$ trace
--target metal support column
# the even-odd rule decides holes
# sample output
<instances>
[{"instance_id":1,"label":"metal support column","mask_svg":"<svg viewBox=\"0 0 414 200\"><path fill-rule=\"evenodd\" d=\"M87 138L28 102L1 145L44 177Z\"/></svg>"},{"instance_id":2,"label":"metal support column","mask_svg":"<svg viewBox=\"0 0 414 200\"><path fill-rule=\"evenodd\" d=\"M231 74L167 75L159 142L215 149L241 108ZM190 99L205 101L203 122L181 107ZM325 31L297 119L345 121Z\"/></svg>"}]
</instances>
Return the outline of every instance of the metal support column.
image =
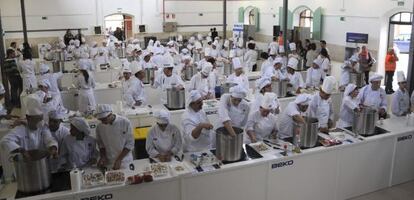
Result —
<instances>
[{"instance_id":1,"label":"metal support column","mask_svg":"<svg viewBox=\"0 0 414 200\"><path fill-rule=\"evenodd\" d=\"M413 92L414 88L414 68L413 70L414 64L414 27L414 21L412 21L411 27L412 25L411 34L410 46L409 55L409 60L407 73L407 77L408 89L410 91L410 95ZM414 5L413 7L413 14L414 12ZM413 103L412 101L411 103Z\"/></svg>"},{"instance_id":2,"label":"metal support column","mask_svg":"<svg viewBox=\"0 0 414 200\"><path fill-rule=\"evenodd\" d=\"M227 0L223 0L223 39L225 40L227 38L226 33L227 29L226 31L227 27Z\"/></svg>"},{"instance_id":3,"label":"metal support column","mask_svg":"<svg viewBox=\"0 0 414 200\"><path fill-rule=\"evenodd\" d=\"M26 0L20 0L21 6L21 10L22 22L23 30L24 42L27 43L28 43L27 31L26 16L25 9L25 5L24 1Z\"/></svg>"},{"instance_id":4,"label":"metal support column","mask_svg":"<svg viewBox=\"0 0 414 200\"><path fill-rule=\"evenodd\" d=\"M8 79L5 73L5 67L4 69L5 59L5 51L4 40L2 24L1 10L0 13L0 59L1 73L2 83L4 86L6 92L5 93L5 104L6 108L10 108L10 98Z\"/></svg>"},{"instance_id":5,"label":"metal support column","mask_svg":"<svg viewBox=\"0 0 414 200\"><path fill-rule=\"evenodd\" d=\"M287 40L288 22L288 0L283 0L283 33L284 47L286 53L288 48Z\"/></svg>"}]
</instances>

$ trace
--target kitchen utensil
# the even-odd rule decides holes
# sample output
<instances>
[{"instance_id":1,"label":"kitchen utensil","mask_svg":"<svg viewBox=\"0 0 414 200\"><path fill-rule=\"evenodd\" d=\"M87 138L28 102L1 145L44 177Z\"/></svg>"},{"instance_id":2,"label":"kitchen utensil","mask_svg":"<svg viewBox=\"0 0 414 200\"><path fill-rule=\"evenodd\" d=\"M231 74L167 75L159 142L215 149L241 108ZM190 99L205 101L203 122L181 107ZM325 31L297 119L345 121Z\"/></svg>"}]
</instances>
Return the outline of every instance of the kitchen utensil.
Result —
<instances>
[{"instance_id":1,"label":"kitchen utensil","mask_svg":"<svg viewBox=\"0 0 414 200\"><path fill-rule=\"evenodd\" d=\"M184 79L189 81L198 71L196 66L194 65L190 66L188 66L185 68L184 75Z\"/></svg>"},{"instance_id":2,"label":"kitchen utensil","mask_svg":"<svg viewBox=\"0 0 414 200\"><path fill-rule=\"evenodd\" d=\"M296 124L294 128L299 128L300 130L299 137L300 135L300 146L306 148L310 148L315 146L317 142L318 136L318 120L315 118L308 117L304 117L305 121L305 123L301 125ZM294 135L295 138L296 136L296 134L292 134Z\"/></svg>"},{"instance_id":3,"label":"kitchen utensil","mask_svg":"<svg viewBox=\"0 0 414 200\"><path fill-rule=\"evenodd\" d=\"M224 62L223 68L223 72L224 76L228 76L233 73L233 65L232 67L231 63Z\"/></svg>"},{"instance_id":4,"label":"kitchen utensil","mask_svg":"<svg viewBox=\"0 0 414 200\"><path fill-rule=\"evenodd\" d=\"M243 149L242 144L243 146L243 129L237 127L233 127L234 130L236 134L235 136L231 136L228 132L224 127L223 127L216 129L216 155L219 160L230 161L236 161L241 159L241 153Z\"/></svg>"},{"instance_id":5,"label":"kitchen utensil","mask_svg":"<svg viewBox=\"0 0 414 200\"><path fill-rule=\"evenodd\" d=\"M223 83L221 86L221 95L227 93L229 93L230 88L235 86L238 84L234 83Z\"/></svg>"},{"instance_id":6,"label":"kitchen utensil","mask_svg":"<svg viewBox=\"0 0 414 200\"><path fill-rule=\"evenodd\" d=\"M353 72L351 72L350 75L350 83L356 84L355 85L359 88L360 88L364 86L365 86L365 80L364 80L365 78L363 73Z\"/></svg>"},{"instance_id":7,"label":"kitchen utensil","mask_svg":"<svg viewBox=\"0 0 414 200\"><path fill-rule=\"evenodd\" d=\"M175 88L177 87L167 88L167 107L171 109L183 109L185 106L185 91L182 87L182 89Z\"/></svg>"},{"instance_id":8,"label":"kitchen utensil","mask_svg":"<svg viewBox=\"0 0 414 200\"><path fill-rule=\"evenodd\" d=\"M152 77L155 77L155 69L151 68L146 68L145 70L144 68L145 75L143 81L144 84L149 84L151 80Z\"/></svg>"},{"instance_id":9,"label":"kitchen utensil","mask_svg":"<svg viewBox=\"0 0 414 200\"><path fill-rule=\"evenodd\" d=\"M287 89L288 81L272 81L272 92L276 93L278 97L286 97L287 93Z\"/></svg>"},{"instance_id":10,"label":"kitchen utensil","mask_svg":"<svg viewBox=\"0 0 414 200\"><path fill-rule=\"evenodd\" d=\"M363 108L360 112L354 112L353 114L354 118L353 119L352 130L355 134L365 136L369 136L374 134L375 133L375 129L376 123L378 120L378 115L376 110L368 107L365 107L367 108Z\"/></svg>"}]
</instances>

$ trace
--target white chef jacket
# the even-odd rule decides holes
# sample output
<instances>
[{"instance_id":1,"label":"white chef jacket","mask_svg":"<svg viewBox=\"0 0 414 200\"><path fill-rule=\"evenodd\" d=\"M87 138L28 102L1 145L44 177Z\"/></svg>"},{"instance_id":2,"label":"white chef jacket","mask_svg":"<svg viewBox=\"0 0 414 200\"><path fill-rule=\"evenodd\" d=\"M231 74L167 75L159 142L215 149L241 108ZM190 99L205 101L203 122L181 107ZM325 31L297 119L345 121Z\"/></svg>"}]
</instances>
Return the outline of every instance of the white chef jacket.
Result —
<instances>
[{"instance_id":1,"label":"white chef jacket","mask_svg":"<svg viewBox=\"0 0 414 200\"><path fill-rule=\"evenodd\" d=\"M210 149L212 141L212 136L213 132L212 130L202 129L200 136L197 138L192 137L192 131L201 123L211 123L207 117L206 113L202 110L196 112L190 108L188 106L182 116L181 126L183 130L184 146L184 152L197 152Z\"/></svg>"},{"instance_id":2,"label":"white chef jacket","mask_svg":"<svg viewBox=\"0 0 414 200\"><path fill-rule=\"evenodd\" d=\"M142 67L145 69L152 69L156 67L157 66L152 60L151 58L148 63L147 61L146 63L146 61L142 59L141 62Z\"/></svg>"},{"instance_id":3,"label":"white chef jacket","mask_svg":"<svg viewBox=\"0 0 414 200\"><path fill-rule=\"evenodd\" d=\"M270 78L275 77L280 80L286 80L287 78L286 74L281 71L283 70L277 70L273 67L267 67L263 74L262 75L263 78L267 78L272 79Z\"/></svg>"},{"instance_id":4,"label":"white chef jacket","mask_svg":"<svg viewBox=\"0 0 414 200\"><path fill-rule=\"evenodd\" d=\"M87 84L82 73L78 74L75 80L75 84L78 89L79 89L78 104L78 108L80 112L85 112L95 110L96 106L95 96L94 95L95 81L93 76L88 71L89 75L89 78Z\"/></svg>"},{"instance_id":5,"label":"white chef jacket","mask_svg":"<svg viewBox=\"0 0 414 200\"><path fill-rule=\"evenodd\" d=\"M123 99L125 103L129 106L133 106L135 103L134 99L133 97L136 91L135 89L138 87L138 80L135 76L131 76L128 80L124 80L122 81L122 85Z\"/></svg>"},{"instance_id":6,"label":"white chef jacket","mask_svg":"<svg viewBox=\"0 0 414 200\"><path fill-rule=\"evenodd\" d=\"M360 101L361 100L357 97L353 98L352 97L348 95L343 98L342 104L340 109L339 118L337 125L338 128L343 128L352 126L353 120L354 116L353 118L354 109L359 107Z\"/></svg>"},{"instance_id":7,"label":"white chef jacket","mask_svg":"<svg viewBox=\"0 0 414 200\"><path fill-rule=\"evenodd\" d=\"M215 91L214 89L215 85L213 82L213 80L208 77L206 78L202 78L202 76L200 72L199 72L191 78L190 83L187 89L189 92L193 90L197 90L204 96L206 96L209 92L214 95ZM210 74L209 77L211 74L210 72Z\"/></svg>"},{"instance_id":8,"label":"white chef jacket","mask_svg":"<svg viewBox=\"0 0 414 200\"><path fill-rule=\"evenodd\" d=\"M35 150L39 149L42 150L46 150L51 147L54 146L58 147L58 143L54 139L51 134L48 128L44 124L40 123L37 130L31 130L24 125L18 126L11 130L7 135L3 137L0 143L3 149L8 152L11 152L17 149L22 148L26 150Z\"/></svg>"},{"instance_id":9,"label":"white chef jacket","mask_svg":"<svg viewBox=\"0 0 414 200\"><path fill-rule=\"evenodd\" d=\"M35 70L36 62L32 60L28 59L24 60L22 60L18 62L18 68L21 74L21 76L23 80L23 91L24 91L31 88L37 88L37 80L35 74Z\"/></svg>"},{"instance_id":10,"label":"white chef jacket","mask_svg":"<svg viewBox=\"0 0 414 200\"><path fill-rule=\"evenodd\" d=\"M310 115L310 117L317 118L318 120L319 128L324 128L328 127L328 122L330 118L333 121L334 114L333 116L333 111L331 99L330 97L328 100L324 100L320 97L319 93L315 93L317 94L313 95L312 99L309 105L308 111Z\"/></svg>"},{"instance_id":11,"label":"white chef jacket","mask_svg":"<svg viewBox=\"0 0 414 200\"><path fill-rule=\"evenodd\" d=\"M306 66L308 67L312 67L313 65L313 61L317 58L318 54L319 53L315 50L308 50L306 54Z\"/></svg>"},{"instance_id":12,"label":"white chef jacket","mask_svg":"<svg viewBox=\"0 0 414 200\"><path fill-rule=\"evenodd\" d=\"M91 71L95 71L96 69L96 65L94 61L91 61L93 60L88 58L84 59L86 58L81 58L80 60L79 58L78 65L82 62L87 64L88 66L88 70Z\"/></svg>"},{"instance_id":13,"label":"white chef jacket","mask_svg":"<svg viewBox=\"0 0 414 200\"><path fill-rule=\"evenodd\" d=\"M121 169L126 169L133 160L132 151L134 148L135 141L132 132L131 125L130 121L126 118L117 114L116 117L112 124L105 124L101 123L97 125L96 132L96 136L97 142L99 149L105 148L107 157L109 161L109 165L108 166L112 167L117 158L124 148L125 148L131 151L126 155L122 161Z\"/></svg>"},{"instance_id":14,"label":"white chef jacket","mask_svg":"<svg viewBox=\"0 0 414 200\"><path fill-rule=\"evenodd\" d=\"M167 103L167 90L169 87L170 89L172 84L175 84L175 87L180 86L180 85L184 87L184 83L181 78L176 74L173 73L170 77L168 77L163 73L162 73L155 77L154 83L152 87L155 88L161 88L162 91L161 100L162 103L165 104Z\"/></svg>"},{"instance_id":15,"label":"white chef jacket","mask_svg":"<svg viewBox=\"0 0 414 200\"><path fill-rule=\"evenodd\" d=\"M230 50L221 49L220 52L220 57L228 59L226 58L230 58L229 57Z\"/></svg>"},{"instance_id":16,"label":"white chef jacket","mask_svg":"<svg viewBox=\"0 0 414 200\"><path fill-rule=\"evenodd\" d=\"M146 149L149 156L153 158L160 154L167 154L165 153L170 152L174 155L176 155L181 154L182 150L182 139L180 131L176 126L172 124L168 124L165 130L166 131L162 131L156 123L149 131L149 133L146 140Z\"/></svg>"},{"instance_id":17,"label":"white chef jacket","mask_svg":"<svg viewBox=\"0 0 414 200\"><path fill-rule=\"evenodd\" d=\"M392 96L392 100L391 109L393 114L397 116L401 116L404 114L405 114L410 111L410 98L408 92L406 91L404 92L400 90L402 89L398 89Z\"/></svg>"},{"instance_id":18,"label":"white chef jacket","mask_svg":"<svg viewBox=\"0 0 414 200\"><path fill-rule=\"evenodd\" d=\"M53 92L60 93L60 91L58 85L58 80L62 78L63 77L63 73L62 72L59 72L55 73L47 73L40 76L40 79L43 80L45 79L49 81L50 85L49 91Z\"/></svg>"},{"instance_id":19,"label":"white chef jacket","mask_svg":"<svg viewBox=\"0 0 414 200\"><path fill-rule=\"evenodd\" d=\"M233 83L243 86L248 92L249 89L249 84L248 77L244 74L239 75L241 76L236 76L235 73L232 73L232 74L228 76L226 82Z\"/></svg>"},{"instance_id":20,"label":"white chef jacket","mask_svg":"<svg viewBox=\"0 0 414 200\"><path fill-rule=\"evenodd\" d=\"M260 107L263 101L264 97L265 96L261 93L259 92L258 91L255 95L253 100L250 106L250 110L251 112L255 112L255 111L259 110ZM276 97L275 102L275 104L278 105L280 105L279 101Z\"/></svg>"},{"instance_id":21,"label":"white chef jacket","mask_svg":"<svg viewBox=\"0 0 414 200\"><path fill-rule=\"evenodd\" d=\"M282 139L288 138L293 136L293 130L295 122L294 123L293 116L300 115L302 114L299 109L299 108L295 102L290 102L286 108L283 112L280 119L279 124L279 128L280 132L278 133L278 137Z\"/></svg>"},{"instance_id":22,"label":"white chef jacket","mask_svg":"<svg viewBox=\"0 0 414 200\"><path fill-rule=\"evenodd\" d=\"M327 74L331 74L331 64L329 59L327 58L320 58L323 60L321 68L325 74L325 75Z\"/></svg>"},{"instance_id":23,"label":"white chef jacket","mask_svg":"<svg viewBox=\"0 0 414 200\"><path fill-rule=\"evenodd\" d=\"M322 68L315 69L312 67L307 70L306 85L308 87L313 87L318 88L320 86L321 82L321 80L325 78L325 73L320 69Z\"/></svg>"},{"instance_id":24,"label":"white chef jacket","mask_svg":"<svg viewBox=\"0 0 414 200\"><path fill-rule=\"evenodd\" d=\"M214 58L216 58L220 57L220 50L219 52L218 48L214 49L211 48L210 56Z\"/></svg>"},{"instance_id":25,"label":"white chef jacket","mask_svg":"<svg viewBox=\"0 0 414 200\"><path fill-rule=\"evenodd\" d=\"M346 67L345 68L346 64L345 63L342 67L341 74L340 82L340 86L346 87L350 82L350 73L351 69Z\"/></svg>"},{"instance_id":26,"label":"white chef jacket","mask_svg":"<svg viewBox=\"0 0 414 200\"><path fill-rule=\"evenodd\" d=\"M383 109L387 110L387 105L386 94L384 89L380 88L376 91L373 91L371 85L371 84L364 86L360 91L358 95L358 98L361 99L361 103L366 106L373 107L371 108L379 110L381 108L385 108Z\"/></svg>"},{"instance_id":27,"label":"white chef jacket","mask_svg":"<svg viewBox=\"0 0 414 200\"><path fill-rule=\"evenodd\" d=\"M273 59L274 58L270 57L262 63L261 68L261 74L263 74L267 69L268 68L273 68Z\"/></svg>"},{"instance_id":28,"label":"white chef jacket","mask_svg":"<svg viewBox=\"0 0 414 200\"><path fill-rule=\"evenodd\" d=\"M251 72L253 68L253 64L254 65L257 63L258 55L257 51L249 49L244 55L243 59L250 73Z\"/></svg>"},{"instance_id":29,"label":"white chef jacket","mask_svg":"<svg viewBox=\"0 0 414 200\"><path fill-rule=\"evenodd\" d=\"M237 48L235 49L236 57L244 58L243 57L243 56L245 52L246 51L242 48Z\"/></svg>"},{"instance_id":30,"label":"white chef jacket","mask_svg":"<svg viewBox=\"0 0 414 200\"><path fill-rule=\"evenodd\" d=\"M96 139L86 134L82 140L77 140L76 137L75 137L71 135L67 135L64 139L62 147L61 155L66 161L68 165L69 169L87 167L88 162L94 159L98 159L98 153L96 143Z\"/></svg>"},{"instance_id":31,"label":"white chef jacket","mask_svg":"<svg viewBox=\"0 0 414 200\"><path fill-rule=\"evenodd\" d=\"M124 95L124 100L128 106L134 106L134 105L137 101L141 101L143 103L140 105L144 105L146 102L146 98L144 86L143 82L135 77L131 77L130 79L134 78L135 80L136 78L136 84L134 84L134 86L129 88L129 89Z\"/></svg>"},{"instance_id":32,"label":"white chef jacket","mask_svg":"<svg viewBox=\"0 0 414 200\"><path fill-rule=\"evenodd\" d=\"M301 73L295 71L293 75L289 73L287 73L287 77L289 80L289 82L292 86L293 91L296 91L299 87L301 88L305 88L305 84L302 77Z\"/></svg>"},{"instance_id":33,"label":"white chef jacket","mask_svg":"<svg viewBox=\"0 0 414 200\"><path fill-rule=\"evenodd\" d=\"M231 95L229 94L225 94L221 96L219 104L218 112L220 125L221 125L225 122L230 120L233 127L244 128L246 124L247 120L250 110L249 104L243 99L237 107L232 104L231 101Z\"/></svg>"},{"instance_id":34,"label":"white chef jacket","mask_svg":"<svg viewBox=\"0 0 414 200\"><path fill-rule=\"evenodd\" d=\"M94 59L95 63L95 66L105 65L110 63L107 55L103 54L105 55L99 56L101 55L97 55Z\"/></svg>"},{"instance_id":35,"label":"white chef jacket","mask_svg":"<svg viewBox=\"0 0 414 200\"><path fill-rule=\"evenodd\" d=\"M97 57L98 54L98 49L100 48L96 47L91 47L89 50L89 52L90 58L94 59L96 55Z\"/></svg>"},{"instance_id":36,"label":"white chef jacket","mask_svg":"<svg viewBox=\"0 0 414 200\"><path fill-rule=\"evenodd\" d=\"M57 159L49 159L49 167L51 172L57 171L59 168L60 170L61 165L65 163L67 161L61 156L62 154L62 150L63 142L64 138L68 135L70 135L70 130L66 127L62 125L60 125L60 127L54 132L50 131L52 136L58 144L59 150L58 148L59 156Z\"/></svg>"},{"instance_id":37,"label":"white chef jacket","mask_svg":"<svg viewBox=\"0 0 414 200\"><path fill-rule=\"evenodd\" d=\"M257 110L250 114L247 121L246 128L247 131L253 131L255 132L257 141L261 141L264 139L269 137L273 132L278 133L277 118L274 114L270 113L265 117L262 116L259 110ZM246 142L249 143L251 142L246 132Z\"/></svg>"}]
</instances>

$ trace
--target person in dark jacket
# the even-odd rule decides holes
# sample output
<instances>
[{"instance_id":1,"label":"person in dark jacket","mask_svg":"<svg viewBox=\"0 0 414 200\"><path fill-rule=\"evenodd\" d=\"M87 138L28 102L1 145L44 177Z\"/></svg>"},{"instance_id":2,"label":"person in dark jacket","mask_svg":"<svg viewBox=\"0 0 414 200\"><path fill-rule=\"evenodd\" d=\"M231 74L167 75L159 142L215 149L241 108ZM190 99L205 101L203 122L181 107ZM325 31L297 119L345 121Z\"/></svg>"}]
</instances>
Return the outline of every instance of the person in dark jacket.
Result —
<instances>
[{"instance_id":1,"label":"person in dark jacket","mask_svg":"<svg viewBox=\"0 0 414 200\"><path fill-rule=\"evenodd\" d=\"M12 49L8 49L6 53L7 53L7 56L5 60L4 67L5 72L7 77L10 84L10 91L11 103L14 107L20 108L20 95L23 89L23 86L22 79L18 70L17 65L16 56L16 52Z\"/></svg>"}]
</instances>

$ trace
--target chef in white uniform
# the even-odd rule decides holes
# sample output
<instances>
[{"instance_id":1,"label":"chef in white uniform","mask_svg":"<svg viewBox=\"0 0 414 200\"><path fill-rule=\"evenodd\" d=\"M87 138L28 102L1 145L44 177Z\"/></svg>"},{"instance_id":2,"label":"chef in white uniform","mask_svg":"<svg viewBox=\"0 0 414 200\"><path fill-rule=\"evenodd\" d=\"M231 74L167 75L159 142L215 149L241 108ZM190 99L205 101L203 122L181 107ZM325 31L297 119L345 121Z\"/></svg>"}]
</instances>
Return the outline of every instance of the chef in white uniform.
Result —
<instances>
[{"instance_id":1,"label":"chef in white uniform","mask_svg":"<svg viewBox=\"0 0 414 200\"><path fill-rule=\"evenodd\" d=\"M302 77L301 73L296 71L298 66L298 61L296 58L292 57L290 57L288 62L287 69L287 78L289 81L288 85L291 93L294 94L298 94L302 91L299 91L303 88L305 88L305 84Z\"/></svg>"},{"instance_id":2,"label":"chef in white uniform","mask_svg":"<svg viewBox=\"0 0 414 200\"><path fill-rule=\"evenodd\" d=\"M26 156L30 156L24 152L31 150L46 150L53 156L51 157L56 157L58 152L58 143L54 139L51 134L48 128L44 123L43 118L43 113L41 109L41 101L36 94L29 94L26 100L26 107L27 105L26 115L27 123L22 125L18 126L10 131L7 135L3 137L0 143L3 150L10 153L22 153Z\"/></svg>"},{"instance_id":3,"label":"chef in white uniform","mask_svg":"<svg viewBox=\"0 0 414 200\"><path fill-rule=\"evenodd\" d=\"M319 88L322 79L323 80L325 78L325 74L321 68L322 62L322 60L320 59L315 59L313 62L313 66L307 70L306 85L307 88Z\"/></svg>"},{"instance_id":4,"label":"chef in white uniform","mask_svg":"<svg viewBox=\"0 0 414 200\"><path fill-rule=\"evenodd\" d=\"M38 84L39 90L34 93L35 94L42 100L42 110L44 114L44 119L47 123L48 119L48 113L51 111L59 109L64 111L67 110L63 107L63 103L61 97L59 93L54 93L49 91L50 85L49 81L45 79L38 80Z\"/></svg>"},{"instance_id":5,"label":"chef in white uniform","mask_svg":"<svg viewBox=\"0 0 414 200\"><path fill-rule=\"evenodd\" d=\"M292 58L296 58L298 61L300 58L300 56L297 52L296 44L294 43L289 43L289 48L291 52L288 56L288 59Z\"/></svg>"},{"instance_id":6,"label":"chef in white uniform","mask_svg":"<svg viewBox=\"0 0 414 200\"><path fill-rule=\"evenodd\" d=\"M105 49L102 47L101 46L98 50L98 54L94 57L94 61L96 66L102 66L109 65L109 59L107 54L105 54Z\"/></svg>"},{"instance_id":7,"label":"chef in white uniform","mask_svg":"<svg viewBox=\"0 0 414 200\"><path fill-rule=\"evenodd\" d=\"M243 66L240 58L233 58L233 60L232 60L234 72L230 75L227 78L226 82L229 83L233 83L237 84L241 86L246 90L248 91L249 89L249 84L248 77L244 74L243 70Z\"/></svg>"},{"instance_id":8,"label":"chef in white uniform","mask_svg":"<svg viewBox=\"0 0 414 200\"><path fill-rule=\"evenodd\" d=\"M212 46L210 52L210 56L216 59L219 57L220 57L220 51L218 47L219 47L219 43L218 41L214 41L212 44Z\"/></svg>"},{"instance_id":9,"label":"chef in white uniform","mask_svg":"<svg viewBox=\"0 0 414 200\"><path fill-rule=\"evenodd\" d=\"M282 114L279 123L280 130L278 136L278 138L285 140L293 137L294 130L295 124L303 124L305 123L305 119L303 117L309 106L309 102L311 101L311 96L307 94L301 94L292 102L290 102Z\"/></svg>"},{"instance_id":10,"label":"chef in white uniform","mask_svg":"<svg viewBox=\"0 0 414 200\"><path fill-rule=\"evenodd\" d=\"M213 80L209 78L209 76L213 67L212 63L206 62L202 68L202 70L193 76L190 81L188 88L186 88L189 92L193 90L199 90L202 95L204 99L213 99L215 95L215 84L212 82Z\"/></svg>"},{"instance_id":11,"label":"chef in white uniform","mask_svg":"<svg viewBox=\"0 0 414 200\"><path fill-rule=\"evenodd\" d=\"M78 100L78 109L81 113L88 114L92 114L92 113L96 108L96 104L94 92L95 84L94 76L88 71L88 65L82 63L79 67L80 71L77 76L75 80L75 85L78 89L79 93Z\"/></svg>"},{"instance_id":12,"label":"chef in white uniform","mask_svg":"<svg viewBox=\"0 0 414 200\"><path fill-rule=\"evenodd\" d=\"M236 135L235 131L234 131L233 127L243 128L245 127L250 110L250 106L244 98L245 98L247 94L247 90L240 85L238 85L230 88L230 94L226 94L222 95L220 99L218 112L220 125L223 125L230 134L231 135Z\"/></svg>"},{"instance_id":13,"label":"chef in white uniform","mask_svg":"<svg viewBox=\"0 0 414 200\"><path fill-rule=\"evenodd\" d=\"M199 152L205 150L207 150L211 148L212 137L213 131L212 132L213 126L207 117L206 113L202 110L203 102L203 98L201 94L198 90L192 90L188 95L186 102L186 107L185 111L182 116L181 126L182 126L184 142L184 152Z\"/></svg>"},{"instance_id":14,"label":"chef in white uniform","mask_svg":"<svg viewBox=\"0 0 414 200\"><path fill-rule=\"evenodd\" d=\"M259 109L262 104L264 100L264 95L267 93L272 92L271 81L269 78L262 78L264 77L261 78L256 80L256 87L258 91L257 91L251 104L250 109L251 111L255 111L259 110ZM276 95L275 102L275 109L272 110L272 113L275 114L279 114L280 110L279 105L279 101Z\"/></svg>"},{"instance_id":15,"label":"chef in white uniform","mask_svg":"<svg viewBox=\"0 0 414 200\"><path fill-rule=\"evenodd\" d=\"M23 80L23 91L32 90L36 88L37 88L37 80L35 74L35 69L36 63L33 59L32 61L32 55L29 53L24 52L23 55L23 60L19 61L18 64L18 68L20 72L21 76Z\"/></svg>"},{"instance_id":16,"label":"chef in white uniform","mask_svg":"<svg viewBox=\"0 0 414 200\"><path fill-rule=\"evenodd\" d=\"M50 69L49 65L45 64L46 63L41 63L40 66L40 75L39 79L45 79L49 81L50 85L50 86L49 90L52 92L59 93L60 95L60 91L58 85L58 80L62 78L63 77L63 73L62 72L50 73Z\"/></svg>"},{"instance_id":17,"label":"chef in white uniform","mask_svg":"<svg viewBox=\"0 0 414 200\"><path fill-rule=\"evenodd\" d=\"M60 110L55 110L51 111L48 115L49 115L48 126L52 136L58 144L59 149L58 147L59 158L55 159L50 159L49 162L49 166L51 171L57 171L61 166L61 165L65 163L65 160L61 158L62 147L63 141L66 136L70 134L69 129L61 124L66 115L65 111L58 109Z\"/></svg>"},{"instance_id":18,"label":"chef in white uniform","mask_svg":"<svg viewBox=\"0 0 414 200\"><path fill-rule=\"evenodd\" d=\"M272 68L274 62L277 57L276 58L277 53L277 49L271 48L270 47L269 55L267 59L262 63L261 68L261 74L263 74L267 69L268 68ZM281 57L279 62L283 62L282 61Z\"/></svg>"},{"instance_id":19,"label":"chef in white uniform","mask_svg":"<svg viewBox=\"0 0 414 200\"><path fill-rule=\"evenodd\" d=\"M97 159L99 154L97 150L97 144L96 139L90 136L90 131L88 122L84 118L80 117L75 117L70 120L70 134L65 137L62 146L61 156L66 160L66 169L81 168L91 167L93 165L97 163Z\"/></svg>"},{"instance_id":20,"label":"chef in white uniform","mask_svg":"<svg viewBox=\"0 0 414 200\"><path fill-rule=\"evenodd\" d=\"M167 162L171 161L172 156L179 155L182 153L182 139L180 131L176 126L170 123L170 115L168 111L164 110L154 111L154 115L156 122L149 131L146 141L146 148L147 152L151 158L158 158L162 162Z\"/></svg>"},{"instance_id":21,"label":"chef in white uniform","mask_svg":"<svg viewBox=\"0 0 414 200\"><path fill-rule=\"evenodd\" d=\"M138 89L138 79L134 76L132 76L132 72L129 66L127 67L125 67L122 69L123 73L122 88L123 94L123 100L126 104L127 105L131 107L135 105L136 101L135 101L134 97L136 90L137 87Z\"/></svg>"},{"instance_id":22,"label":"chef in white uniform","mask_svg":"<svg viewBox=\"0 0 414 200\"><path fill-rule=\"evenodd\" d=\"M126 101L128 106L130 106L133 108L137 106L141 106L146 104L146 97L145 90L143 82L143 80L145 77L145 72L141 65L140 64L136 65L131 65L131 67L132 73L136 79L137 82L136 87L131 88L132 91L128 91L127 94L127 99Z\"/></svg>"},{"instance_id":23,"label":"chef in white uniform","mask_svg":"<svg viewBox=\"0 0 414 200\"><path fill-rule=\"evenodd\" d=\"M252 113L249 115L246 126L247 137L245 137L245 143L254 143L258 141L262 141L263 139L270 138L276 139L278 130L277 121L277 117L271 112L279 106L275 103L278 96L274 93L265 93L264 98L259 109L257 110L252 110Z\"/></svg>"},{"instance_id":24,"label":"chef in white uniform","mask_svg":"<svg viewBox=\"0 0 414 200\"><path fill-rule=\"evenodd\" d=\"M332 128L334 124L333 121L334 118L332 105L332 101L330 97L335 90L337 85L336 80L333 76L329 76L325 78L321 88L318 94L313 95L312 99L310 103L308 112L310 117L318 119L318 123L319 131L323 133L328 133L330 128Z\"/></svg>"},{"instance_id":25,"label":"chef in white uniform","mask_svg":"<svg viewBox=\"0 0 414 200\"><path fill-rule=\"evenodd\" d=\"M132 151L134 148L134 140L130 121L126 118L122 116L118 115L112 113L112 109L110 105L105 104L101 104L97 106L96 118L101 121L98 125L96 129L96 137L99 149L100 155L100 159L97 164L102 167L108 166L115 170L120 169L126 169L133 160Z\"/></svg>"},{"instance_id":26,"label":"chef in white uniform","mask_svg":"<svg viewBox=\"0 0 414 200\"><path fill-rule=\"evenodd\" d=\"M282 58L278 57L273 61L273 67L269 67L267 68L266 69L262 75L262 77L264 77L272 79L272 81L283 81L287 80L287 78L286 74L282 72L282 68L283 64Z\"/></svg>"},{"instance_id":27,"label":"chef in white uniform","mask_svg":"<svg viewBox=\"0 0 414 200\"><path fill-rule=\"evenodd\" d=\"M244 53L243 59L246 64L246 66L249 72L253 71L253 66L255 66L257 62L258 56L258 54L256 50L255 49L255 43L250 43L247 45L248 49L245 54Z\"/></svg>"},{"instance_id":28,"label":"chef in white uniform","mask_svg":"<svg viewBox=\"0 0 414 200\"><path fill-rule=\"evenodd\" d=\"M410 100L409 93L407 87L407 81L405 77L404 72L400 71L397 71L397 79L399 87L397 91L392 95L392 102L391 107L392 113L396 116L404 116L411 113L410 106Z\"/></svg>"},{"instance_id":29,"label":"chef in white uniform","mask_svg":"<svg viewBox=\"0 0 414 200\"><path fill-rule=\"evenodd\" d=\"M144 51L142 55L143 59L141 60L141 64L144 69L157 69L157 66L155 62L153 62L152 58L151 60L152 56L151 52L147 51Z\"/></svg>"},{"instance_id":30,"label":"chef in white uniform","mask_svg":"<svg viewBox=\"0 0 414 200\"><path fill-rule=\"evenodd\" d=\"M374 74L370 76L369 80L370 84L363 87L360 91L358 97L361 101L362 105L366 107L370 107L373 109L377 110L380 118L386 118L387 102L385 90L380 87L383 76L378 74Z\"/></svg>"},{"instance_id":31,"label":"chef in white uniform","mask_svg":"<svg viewBox=\"0 0 414 200\"><path fill-rule=\"evenodd\" d=\"M95 59L95 58L98 54L99 47L98 46L97 42L93 41L91 45L91 48L89 50L89 54L91 59Z\"/></svg>"},{"instance_id":32,"label":"chef in white uniform","mask_svg":"<svg viewBox=\"0 0 414 200\"><path fill-rule=\"evenodd\" d=\"M341 108L340 107L339 119L336 126L338 128L343 128L352 126L354 116L354 112L359 112L361 111L360 106L360 100L358 97L358 93L359 93L358 89L356 85L351 83L346 86L344 93L344 99L343 97Z\"/></svg>"},{"instance_id":33,"label":"chef in white uniform","mask_svg":"<svg viewBox=\"0 0 414 200\"><path fill-rule=\"evenodd\" d=\"M184 83L181 78L181 77L176 74L172 73L174 66L173 61L168 57L163 57L162 62L162 67L163 73L157 75L157 77L151 82L151 86L155 89L157 88L161 88L162 92L161 97L161 102L164 104L168 103L167 102L167 89L169 88L176 87L180 89L180 88L184 88Z\"/></svg>"}]
</instances>

